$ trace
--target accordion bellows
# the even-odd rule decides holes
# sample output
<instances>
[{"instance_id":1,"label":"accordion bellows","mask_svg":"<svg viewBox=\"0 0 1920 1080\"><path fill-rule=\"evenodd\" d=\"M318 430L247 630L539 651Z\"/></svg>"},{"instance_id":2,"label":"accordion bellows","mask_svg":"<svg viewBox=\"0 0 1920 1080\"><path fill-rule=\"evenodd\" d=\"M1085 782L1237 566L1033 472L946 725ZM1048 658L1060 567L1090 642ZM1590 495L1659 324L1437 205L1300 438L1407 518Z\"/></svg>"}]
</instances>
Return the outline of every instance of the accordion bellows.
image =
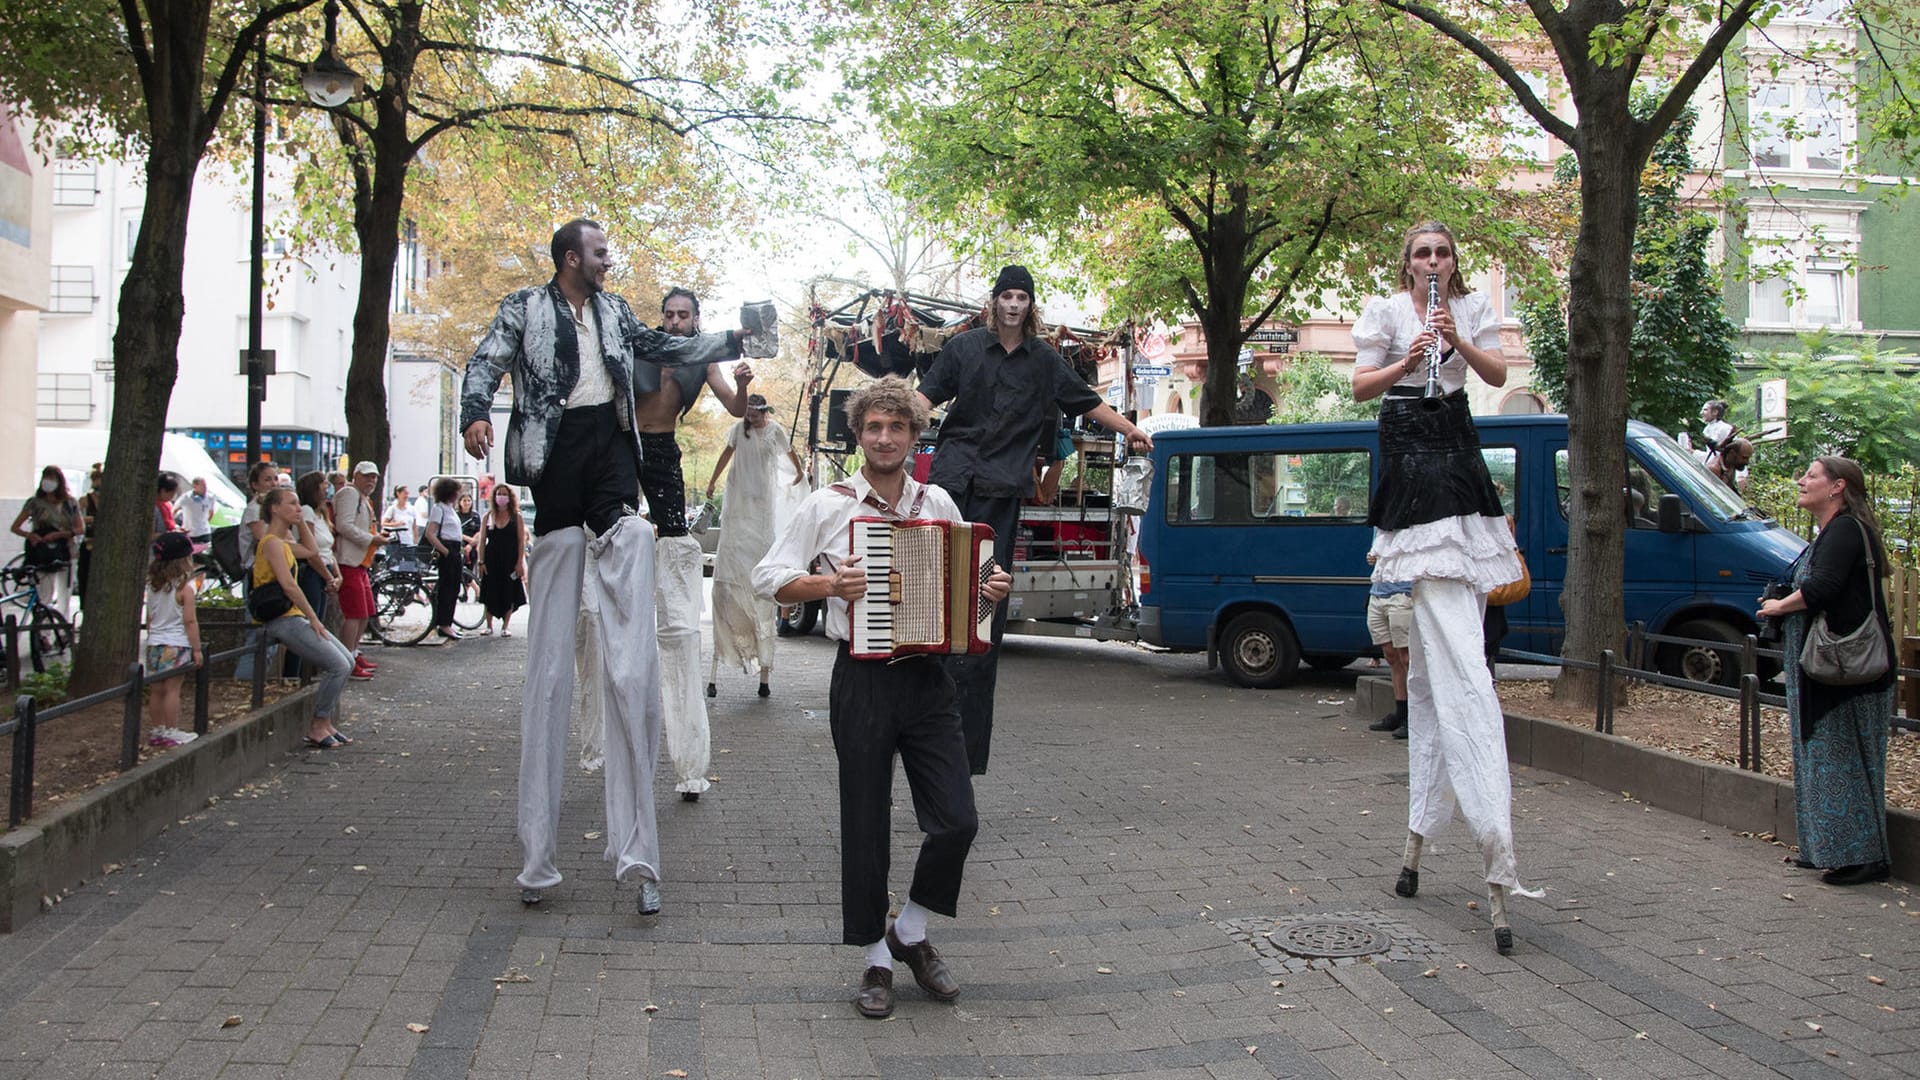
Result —
<instances>
[{"instance_id":1,"label":"accordion bellows","mask_svg":"<svg viewBox=\"0 0 1920 1080\"><path fill-rule=\"evenodd\" d=\"M913 654L982 653L989 649L995 605L981 593L986 579L995 570L992 528L981 524L918 519L899 520L877 517L856 517L850 524L851 555L860 557L868 582L866 594L851 603L849 654L856 659L883 659Z\"/></svg>"}]
</instances>

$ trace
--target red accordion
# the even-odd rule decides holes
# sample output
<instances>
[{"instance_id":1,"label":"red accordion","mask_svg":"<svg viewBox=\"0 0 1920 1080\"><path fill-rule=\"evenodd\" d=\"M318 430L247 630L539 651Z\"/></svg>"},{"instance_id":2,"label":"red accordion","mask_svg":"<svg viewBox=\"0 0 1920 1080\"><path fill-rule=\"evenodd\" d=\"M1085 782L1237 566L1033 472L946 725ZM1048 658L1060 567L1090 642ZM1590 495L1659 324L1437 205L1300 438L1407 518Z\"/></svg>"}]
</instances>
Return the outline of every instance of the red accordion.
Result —
<instances>
[{"instance_id":1,"label":"red accordion","mask_svg":"<svg viewBox=\"0 0 1920 1080\"><path fill-rule=\"evenodd\" d=\"M983 595L984 584L995 569L992 528L982 524L919 519L897 520L879 517L856 517L850 524L851 555L860 557L868 582L866 594L851 602L849 654L856 659L883 659L914 654L983 653L990 647L995 604Z\"/></svg>"}]
</instances>

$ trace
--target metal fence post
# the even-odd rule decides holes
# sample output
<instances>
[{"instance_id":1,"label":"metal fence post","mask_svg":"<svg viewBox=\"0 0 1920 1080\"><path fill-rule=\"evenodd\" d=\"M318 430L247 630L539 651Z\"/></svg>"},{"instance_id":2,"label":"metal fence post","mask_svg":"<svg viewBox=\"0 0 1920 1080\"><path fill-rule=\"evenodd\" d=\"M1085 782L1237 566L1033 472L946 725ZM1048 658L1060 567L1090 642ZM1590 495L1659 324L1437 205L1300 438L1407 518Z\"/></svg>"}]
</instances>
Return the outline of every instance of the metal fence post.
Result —
<instances>
[{"instance_id":1,"label":"metal fence post","mask_svg":"<svg viewBox=\"0 0 1920 1080\"><path fill-rule=\"evenodd\" d=\"M194 693L195 697L193 729L196 734L205 735L209 729L210 664L203 662L194 671Z\"/></svg>"},{"instance_id":2,"label":"metal fence post","mask_svg":"<svg viewBox=\"0 0 1920 1080\"><path fill-rule=\"evenodd\" d=\"M1630 624L1629 634L1628 657L1629 666L1637 670L1647 670L1645 659L1645 622L1640 620L1636 620Z\"/></svg>"},{"instance_id":3,"label":"metal fence post","mask_svg":"<svg viewBox=\"0 0 1920 1080\"><path fill-rule=\"evenodd\" d=\"M1741 679L1740 687L1737 765L1740 769L1752 771L1754 767L1752 763L1751 748L1753 738L1752 729L1758 722L1757 711L1758 679L1755 674L1745 674Z\"/></svg>"},{"instance_id":4,"label":"metal fence post","mask_svg":"<svg viewBox=\"0 0 1920 1080\"><path fill-rule=\"evenodd\" d=\"M18 621L15 616L9 615L4 618L4 628L0 630L5 636L7 686L18 686L20 682L19 632Z\"/></svg>"},{"instance_id":5,"label":"metal fence post","mask_svg":"<svg viewBox=\"0 0 1920 1080\"><path fill-rule=\"evenodd\" d=\"M130 769L137 763L142 713L145 669L143 664L136 662L128 668L129 683L126 688L126 699L123 717L120 762L121 772Z\"/></svg>"},{"instance_id":6,"label":"metal fence post","mask_svg":"<svg viewBox=\"0 0 1920 1080\"><path fill-rule=\"evenodd\" d=\"M1751 681L1753 685L1751 712L1749 756L1751 771L1763 772L1761 709L1758 675L1750 674L1743 678Z\"/></svg>"},{"instance_id":7,"label":"metal fence post","mask_svg":"<svg viewBox=\"0 0 1920 1080\"><path fill-rule=\"evenodd\" d=\"M1612 734L1613 686L1613 670L1615 662L1615 654L1611 649L1602 651L1598 668L1599 683L1596 695L1596 717L1595 728L1596 732Z\"/></svg>"},{"instance_id":8,"label":"metal fence post","mask_svg":"<svg viewBox=\"0 0 1920 1080\"><path fill-rule=\"evenodd\" d=\"M251 710L259 710L264 702L264 691L268 653L270 641L263 626L255 645L255 649L251 693Z\"/></svg>"},{"instance_id":9,"label":"metal fence post","mask_svg":"<svg viewBox=\"0 0 1920 1080\"><path fill-rule=\"evenodd\" d=\"M11 767L11 791L9 809L9 828L15 827L32 815L31 811L37 722L36 717L36 700L31 695L19 695L16 699L14 716L17 727L13 739Z\"/></svg>"},{"instance_id":10,"label":"metal fence post","mask_svg":"<svg viewBox=\"0 0 1920 1080\"><path fill-rule=\"evenodd\" d=\"M1744 636L1742 659L1742 675L1757 675L1760 669L1758 653L1759 645L1757 635L1751 633Z\"/></svg>"}]
</instances>

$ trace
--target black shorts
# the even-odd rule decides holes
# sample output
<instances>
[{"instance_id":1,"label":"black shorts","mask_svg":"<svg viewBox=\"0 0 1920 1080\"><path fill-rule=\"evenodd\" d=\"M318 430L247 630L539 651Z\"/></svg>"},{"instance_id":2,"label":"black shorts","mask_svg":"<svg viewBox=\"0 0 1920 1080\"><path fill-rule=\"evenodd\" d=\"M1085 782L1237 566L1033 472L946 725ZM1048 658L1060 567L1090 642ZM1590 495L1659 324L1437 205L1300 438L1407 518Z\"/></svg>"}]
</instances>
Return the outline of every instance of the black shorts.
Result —
<instances>
[{"instance_id":1,"label":"black shorts","mask_svg":"<svg viewBox=\"0 0 1920 1080\"><path fill-rule=\"evenodd\" d=\"M686 496L681 464L681 452L673 433L640 433L639 438L642 454L639 483L647 498L650 516L660 537L688 536L689 530L686 518Z\"/></svg>"}]
</instances>

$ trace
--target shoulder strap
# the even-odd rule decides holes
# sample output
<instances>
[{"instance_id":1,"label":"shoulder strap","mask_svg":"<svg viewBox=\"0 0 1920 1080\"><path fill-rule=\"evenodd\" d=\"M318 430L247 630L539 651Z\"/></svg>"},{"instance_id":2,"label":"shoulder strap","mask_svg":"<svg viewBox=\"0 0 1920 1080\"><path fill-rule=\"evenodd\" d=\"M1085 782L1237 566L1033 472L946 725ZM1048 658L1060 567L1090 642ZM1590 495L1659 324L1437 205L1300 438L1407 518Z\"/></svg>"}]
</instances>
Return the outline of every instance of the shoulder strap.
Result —
<instances>
[{"instance_id":1,"label":"shoulder strap","mask_svg":"<svg viewBox=\"0 0 1920 1080\"><path fill-rule=\"evenodd\" d=\"M1872 536L1866 529L1864 522L1850 513L1849 517L1853 519L1860 530L1869 572L1866 581L1869 592L1870 608L1877 617L1880 613L1879 604L1879 589L1877 585L1877 566Z\"/></svg>"}]
</instances>

